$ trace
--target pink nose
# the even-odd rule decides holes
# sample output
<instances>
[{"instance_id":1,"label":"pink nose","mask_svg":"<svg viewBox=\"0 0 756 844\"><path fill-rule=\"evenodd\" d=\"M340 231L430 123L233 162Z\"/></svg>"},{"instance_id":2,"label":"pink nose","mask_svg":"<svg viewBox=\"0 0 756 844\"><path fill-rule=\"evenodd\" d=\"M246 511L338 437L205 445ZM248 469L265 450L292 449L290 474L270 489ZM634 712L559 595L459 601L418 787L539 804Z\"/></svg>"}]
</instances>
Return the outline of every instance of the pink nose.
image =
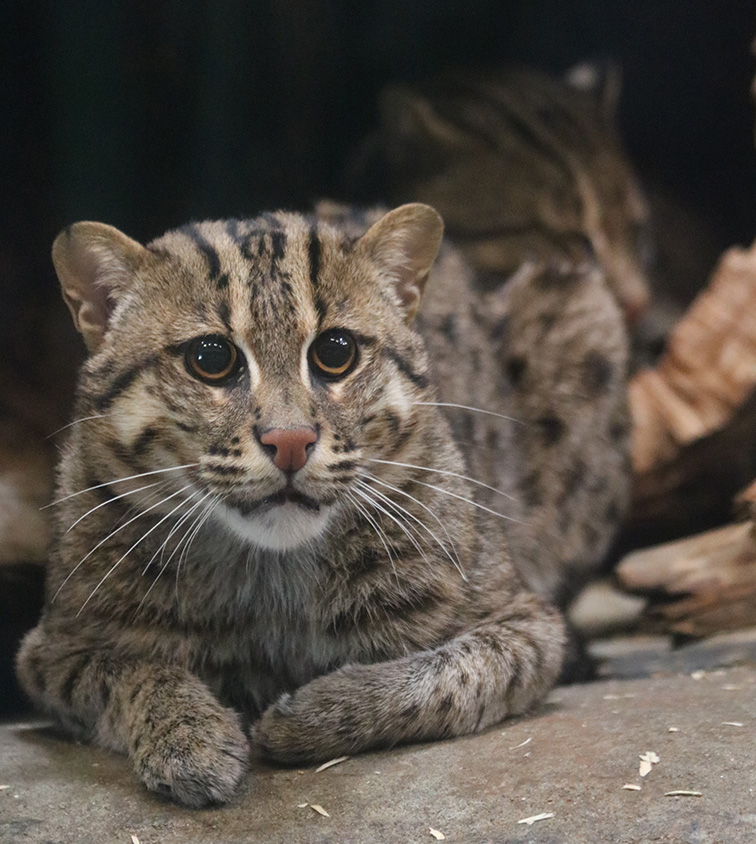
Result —
<instances>
[{"instance_id":1,"label":"pink nose","mask_svg":"<svg viewBox=\"0 0 756 844\"><path fill-rule=\"evenodd\" d=\"M269 453L275 466L283 472L292 473L299 471L307 462L309 455L308 447L316 442L318 438L316 430L310 427L300 427L292 429L272 429L267 431L260 436L260 441Z\"/></svg>"}]
</instances>

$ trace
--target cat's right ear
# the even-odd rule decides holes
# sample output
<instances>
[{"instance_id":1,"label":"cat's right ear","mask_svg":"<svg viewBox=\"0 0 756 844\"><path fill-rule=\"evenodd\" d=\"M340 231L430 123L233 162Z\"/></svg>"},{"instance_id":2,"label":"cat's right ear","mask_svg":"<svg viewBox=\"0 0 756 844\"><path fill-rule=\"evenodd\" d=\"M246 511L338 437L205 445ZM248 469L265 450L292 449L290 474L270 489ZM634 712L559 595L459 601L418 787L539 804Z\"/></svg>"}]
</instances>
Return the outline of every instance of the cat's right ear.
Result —
<instances>
[{"instance_id":1,"label":"cat's right ear","mask_svg":"<svg viewBox=\"0 0 756 844\"><path fill-rule=\"evenodd\" d=\"M413 319L419 307L425 285L442 242L444 226L441 216L430 206L419 203L409 203L401 206L387 213L369 228L359 241L359 249L373 261L387 278L392 281L407 323Z\"/></svg>"},{"instance_id":2,"label":"cat's right ear","mask_svg":"<svg viewBox=\"0 0 756 844\"><path fill-rule=\"evenodd\" d=\"M69 227L59 234L53 245L52 258L62 289L63 297L71 312L76 328L81 333L90 354L98 349L104 336L112 310L120 295L128 287L135 270L148 252L144 247L112 226L94 222L79 222Z\"/></svg>"}]
</instances>

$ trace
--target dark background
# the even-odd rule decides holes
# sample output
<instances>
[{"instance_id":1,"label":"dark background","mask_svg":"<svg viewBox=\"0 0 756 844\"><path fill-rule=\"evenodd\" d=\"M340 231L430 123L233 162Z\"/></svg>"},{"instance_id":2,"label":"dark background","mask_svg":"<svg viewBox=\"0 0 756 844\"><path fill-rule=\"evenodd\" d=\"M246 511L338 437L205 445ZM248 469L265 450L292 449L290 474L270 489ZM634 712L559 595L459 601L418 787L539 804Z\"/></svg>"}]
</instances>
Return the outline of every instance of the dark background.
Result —
<instances>
[{"instance_id":1,"label":"dark background","mask_svg":"<svg viewBox=\"0 0 756 844\"><path fill-rule=\"evenodd\" d=\"M356 0L350 3L321 0L110 0L26 2L8 0L0 6L2 200L0 206L3 320L13 335L28 319L18 301L51 295L56 288L49 262L49 246L58 229L78 219L97 219L117 226L138 239L148 239L188 219L250 214L265 208L307 206L320 195L344 197L343 167L373 122L376 93L389 81L421 79L442 68L521 61L558 71L587 58L618 60L625 75L620 117L628 148L643 175L671 189L683 202L705 215L721 245L750 241L756 233L756 161L749 90L754 68L749 45L756 33L756 5L750 0L510 0Z\"/></svg>"}]
</instances>

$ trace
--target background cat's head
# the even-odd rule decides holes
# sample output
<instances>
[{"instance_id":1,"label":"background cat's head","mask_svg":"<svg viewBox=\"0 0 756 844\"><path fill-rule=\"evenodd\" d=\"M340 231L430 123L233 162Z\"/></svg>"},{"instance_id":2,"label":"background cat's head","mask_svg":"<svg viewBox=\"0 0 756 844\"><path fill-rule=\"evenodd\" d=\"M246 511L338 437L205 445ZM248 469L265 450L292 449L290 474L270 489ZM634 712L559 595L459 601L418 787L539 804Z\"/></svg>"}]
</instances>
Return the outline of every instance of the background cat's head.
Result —
<instances>
[{"instance_id":1,"label":"background cat's head","mask_svg":"<svg viewBox=\"0 0 756 844\"><path fill-rule=\"evenodd\" d=\"M528 260L564 258L580 261L593 254L629 318L637 317L648 303L649 211L614 127L620 79L613 72L594 80L583 66L562 81L531 69L512 69L490 74L448 73L423 86L389 88L382 97L379 143L393 200L409 197L434 205L444 217L449 234L479 272L507 276Z\"/></svg>"},{"instance_id":2,"label":"background cat's head","mask_svg":"<svg viewBox=\"0 0 756 844\"><path fill-rule=\"evenodd\" d=\"M280 212L253 219L191 224L166 234L144 247L108 225L85 222L70 227L54 242L53 255L65 299L90 352L80 380L79 412L98 418L73 434L75 448L102 480L166 469L132 483L157 485L142 496L164 493L159 513L180 504L214 509L214 514L245 542L279 550L294 548L322 536L341 508L360 501L353 484L368 459L411 454L423 413L416 403L430 391L424 347L411 324L441 241L443 225L438 214L428 206L413 203L387 213L358 238L320 219Z\"/></svg>"}]
</instances>

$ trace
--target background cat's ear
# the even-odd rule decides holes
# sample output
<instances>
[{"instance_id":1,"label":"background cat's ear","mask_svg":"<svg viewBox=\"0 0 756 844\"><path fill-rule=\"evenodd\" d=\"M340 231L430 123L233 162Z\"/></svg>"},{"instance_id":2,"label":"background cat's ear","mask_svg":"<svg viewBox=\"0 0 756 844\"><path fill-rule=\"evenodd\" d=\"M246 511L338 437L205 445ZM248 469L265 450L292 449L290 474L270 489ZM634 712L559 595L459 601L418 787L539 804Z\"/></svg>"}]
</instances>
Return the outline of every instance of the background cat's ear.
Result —
<instances>
[{"instance_id":1,"label":"background cat's ear","mask_svg":"<svg viewBox=\"0 0 756 844\"><path fill-rule=\"evenodd\" d=\"M127 287L135 269L147 252L143 246L110 225L92 222L80 222L69 227L59 234L53 245L52 258L62 289L63 297L71 312L76 328L81 333L89 351L94 353L101 344L111 312L119 296Z\"/></svg>"},{"instance_id":2,"label":"background cat's ear","mask_svg":"<svg viewBox=\"0 0 756 844\"><path fill-rule=\"evenodd\" d=\"M622 88L622 67L617 63L612 61L596 62L585 61L572 67L565 73L565 81L575 89L586 91L594 95L605 118L612 121L617 117Z\"/></svg>"},{"instance_id":3,"label":"background cat's ear","mask_svg":"<svg viewBox=\"0 0 756 844\"><path fill-rule=\"evenodd\" d=\"M428 205L414 203L401 206L386 214L363 235L359 242L359 247L380 269L382 273L392 279L408 322L412 320L418 310L426 281L441 244L443 233L443 222L439 214Z\"/></svg>"}]
</instances>

